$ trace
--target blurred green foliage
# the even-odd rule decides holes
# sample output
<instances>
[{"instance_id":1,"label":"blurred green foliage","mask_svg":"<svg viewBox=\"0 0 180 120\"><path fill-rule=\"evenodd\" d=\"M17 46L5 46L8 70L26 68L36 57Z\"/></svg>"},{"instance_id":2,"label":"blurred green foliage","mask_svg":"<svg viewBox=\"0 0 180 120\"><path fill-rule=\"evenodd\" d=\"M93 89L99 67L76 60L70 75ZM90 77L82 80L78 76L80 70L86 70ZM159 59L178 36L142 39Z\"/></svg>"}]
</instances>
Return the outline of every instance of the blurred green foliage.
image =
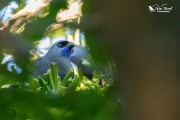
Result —
<instances>
[{"instance_id":1,"label":"blurred green foliage","mask_svg":"<svg viewBox=\"0 0 180 120\"><path fill-rule=\"evenodd\" d=\"M50 119L54 120L59 119L66 120L75 119L82 120L87 119L108 120L116 117L112 114L116 109L121 104L116 101L119 99L108 98L109 94L108 96L110 84L106 84L104 87L100 86L98 82L94 82L87 79L83 78L82 74L79 70L78 74L72 80L72 72L70 71L68 72L62 82L57 74L57 64L52 62L51 68L44 76L45 78L38 77L38 79L32 78L29 79L29 85L23 90L20 85L12 85L7 88L0 88L0 101L1 105L0 109L3 119L13 119L17 120L24 119L48 120ZM6 87L5 85L2 87ZM96 75L97 77L97 72Z\"/></svg>"},{"instance_id":2,"label":"blurred green foliage","mask_svg":"<svg viewBox=\"0 0 180 120\"><path fill-rule=\"evenodd\" d=\"M23 73L19 74L7 71L7 64L0 65L0 87L1 85L0 94L0 119L5 120L73 120L113 120L117 119L116 112L122 107L121 99L113 94L111 94L111 88L113 85L113 81L106 74L104 75L98 70L94 72L94 75L92 81L83 76L79 69L77 75L76 73L72 79L72 72L68 71L64 79L61 81L57 74L57 68L56 63L52 63L51 67L48 71L44 76L44 78L39 77L36 79L29 76L28 65L30 65L31 60L31 56L29 53L30 48L41 40L44 36L47 29L51 24L56 23L55 17L59 9L63 9L67 8L67 0L54 0L38 14L43 16L35 16L30 19L26 21L26 25L18 29L22 29L13 33L11 30L11 26L7 29L3 30L0 34L1 37L0 42L1 42L0 49L1 50L0 59L1 61L3 59L5 54L4 50L10 49L14 49L16 50L7 54L12 54L15 59L15 63L23 69ZM67 25L48 34L52 38L65 33L64 30L71 28ZM16 13L20 10L26 5L25 0L17 0L15 1L18 5L18 8L12 11ZM107 64L107 57L104 56L107 54L101 51L103 57L98 54L94 54L96 59L98 59L108 66ZM87 61L83 60L83 64L90 65ZM91 39L88 35L86 39ZM95 44L88 41L89 44ZM103 78L104 83L101 84ZM13 25L13 24L14 20L10 24ZM5 1L3 5L7 4ZM44 16L43 15L43 14L48 14Z\"/></svg>"}]
</instances>

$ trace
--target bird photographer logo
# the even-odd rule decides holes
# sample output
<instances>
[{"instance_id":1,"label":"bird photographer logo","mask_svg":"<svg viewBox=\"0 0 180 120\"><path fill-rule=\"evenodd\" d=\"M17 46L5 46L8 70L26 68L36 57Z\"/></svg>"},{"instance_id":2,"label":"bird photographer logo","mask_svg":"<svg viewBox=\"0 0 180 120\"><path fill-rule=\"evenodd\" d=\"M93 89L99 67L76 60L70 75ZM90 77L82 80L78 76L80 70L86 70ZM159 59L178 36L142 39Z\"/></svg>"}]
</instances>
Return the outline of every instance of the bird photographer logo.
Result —
<instances>
[{"instance_id":1,"label":"bird photographer logo","mask_svg":"<svg viewBox=\"0 0 180 120\"><path fill-rule=\"evenodd\" d=\"M173 7L171 6L166 5L168 4L157 5L159 4L155 4L151 6L147 6L149 7L149 11L152 12L159 12L166 13L170 13L171 10L172 12Z\"/></svg>"}]
</instances>

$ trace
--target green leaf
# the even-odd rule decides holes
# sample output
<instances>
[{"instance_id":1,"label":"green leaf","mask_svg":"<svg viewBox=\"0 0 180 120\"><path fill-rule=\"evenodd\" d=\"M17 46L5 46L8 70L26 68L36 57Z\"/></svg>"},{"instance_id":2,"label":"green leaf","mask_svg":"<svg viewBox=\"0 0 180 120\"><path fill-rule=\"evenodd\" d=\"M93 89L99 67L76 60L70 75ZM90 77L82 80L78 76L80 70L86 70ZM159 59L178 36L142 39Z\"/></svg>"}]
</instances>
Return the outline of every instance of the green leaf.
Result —
<instances>
[{"instance_id":1,"label":"green leaf","mask_svg":"<svg viewBox=\"0 0 180 120\"><path fill-rule=\"evenodd\" d=\"M68 87L64 94L65 96L70 94L74 92L79 84L80 81L78 76L76 74L75 76L71 83Z\"/></svg>"},{"instance_id":2,"label":"green leaf","mask_svg":"<svg viewBox=\"0 0 180 120\"><path fill-rule=\"evenodd\" d=\"M60 77L58 80L59 75L58 77L58 67L57 63L51 63L51 66L49 72L50 76L50 80L53 88L56 89L58 88L58 83L60 80L59 81Z\"/></svg>"},{"instance_id":3,"label":"green leaf","mask_svg":"<svg viewBox=\"0 0 180 120\"><path fill-rule=\"evenodd\" d=\"M91 67L91 65L88 61L83 58L81 58L82 62L83 65Z\"/></svg>"},{"instance_id":4,"label":"green leaf","mask_svg":"<svg viewBox=\"0 0 180 120\"><path fill-rule=\"evenodd\" d=\"M69 81L68 80L72 77L73 73L72 69L69 69L66 74L61 84L62 86L66 86Z\"/></svg>"},{"instance_id":5,"label":"green leaf","mask_svg":"<svg viewBox=\"0 0 180 120\"><path fill-rule=\"evenodd\" d=\"M29 88L32 90L36 91L37 88L40 87L39 80L36 79L31 77L29 81Z\"/></svg>"}]
</instances>

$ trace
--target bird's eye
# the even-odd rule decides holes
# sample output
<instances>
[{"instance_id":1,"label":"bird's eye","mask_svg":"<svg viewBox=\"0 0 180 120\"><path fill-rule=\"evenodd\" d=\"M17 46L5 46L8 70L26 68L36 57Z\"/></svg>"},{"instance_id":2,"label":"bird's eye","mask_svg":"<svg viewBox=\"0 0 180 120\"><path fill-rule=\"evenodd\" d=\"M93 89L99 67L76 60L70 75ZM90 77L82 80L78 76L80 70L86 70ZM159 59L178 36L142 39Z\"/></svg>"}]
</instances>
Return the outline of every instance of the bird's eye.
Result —
<instances>
[{"instance_id":1,"label":"bird's eye","mask_svg":"<svg viewBox=\"0 0 180 120\"><path fill-rule=\"evenodd\" d=\"M57 42L57 47L61 48L65 46L70 42L66 41L62 41L58 43Z\"/></svg>"},{"instance_id":2,"label":"bird's eye","mask_svg":"<svg viewBox=\"0 0 180 120\"><path fill-rule=\"evenodd\" d=\"M57 47L62 48L63 47L61 43L59 43L58 42Z\"/></svg>"}]
</instances>

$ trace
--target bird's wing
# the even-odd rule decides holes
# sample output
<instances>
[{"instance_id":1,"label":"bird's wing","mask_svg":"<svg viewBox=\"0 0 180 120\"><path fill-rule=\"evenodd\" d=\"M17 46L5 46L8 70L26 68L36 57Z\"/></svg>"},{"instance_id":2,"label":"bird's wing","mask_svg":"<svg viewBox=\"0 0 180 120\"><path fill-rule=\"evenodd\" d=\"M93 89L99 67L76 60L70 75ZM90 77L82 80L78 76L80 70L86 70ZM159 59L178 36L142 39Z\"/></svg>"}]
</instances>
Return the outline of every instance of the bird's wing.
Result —
<instances>
[{"instance_id":1,"label":"bird's wing","mask_svg":"<svg viewBox=\"0 0 180 120\"><path fill-rule=\"evenodd\" d=\"M37 78L39 76L43 76L43 74L47 72L47 71L50 67L51 62L47 59L43 57L39 58L34 62L34 67L35 67L33 71L33 76Z\"/></svg>"}]
</instances>

